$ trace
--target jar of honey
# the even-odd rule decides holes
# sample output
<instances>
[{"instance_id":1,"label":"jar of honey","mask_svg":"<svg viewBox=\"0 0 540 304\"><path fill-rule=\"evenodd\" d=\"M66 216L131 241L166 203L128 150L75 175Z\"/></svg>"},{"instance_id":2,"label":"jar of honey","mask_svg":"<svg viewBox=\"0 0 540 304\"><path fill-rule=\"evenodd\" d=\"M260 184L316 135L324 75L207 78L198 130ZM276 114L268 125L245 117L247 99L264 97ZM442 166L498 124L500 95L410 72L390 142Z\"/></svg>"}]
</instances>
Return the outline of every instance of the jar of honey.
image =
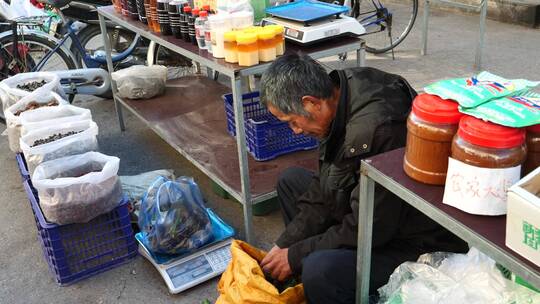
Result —
<instances>
[{"instance_id":1,"label":"jar of honey","mask_svg":"<svg viewBox=\"0 0 540 304\"><path fill-rule=\"evenodd\" d=\"M523 176L529 173L535 169L540 165L540 124L532 126L526 128L526 135L527 155L526 162L525 160L523 171Z\"/></svg>"},{"instance_id":2,"label":"jar of honey","mask_svg":"<svg viewBox=\"0 0 540 304\"><path fill-rule=\"evenodd\" d=\"M259 61L266 62L275 60L276 56L275 35L275 31L272 29L268 29L262 28L257 32L258 38L258 43Z\"/></svg>"},{"instance_id":3,"label":"jar of honey","mask_svg":"<svg viewBox=\"0 0 540 304\"><path fill-rule=\"evenodd\" d=\"M274 30L275 34L275 38L276 56L280 56L284 54L285 48L284 27L281 25L268 25L264 27L266 28L270 28Z\"/></svg>"},{"instance_id":4,"label":"jar of honey","mask_svg":"<svg viewBox=\"0 0 540 304\"><path fill-rule=\"evenodd\" d=\"M236 35L238 55L238 64L241 66L250 66L257 65L259 62L258 42L257 34L248 32L242 32Z\"/></svg>"},{"instance_id":5,"label":"jar of honey","mask_svg":"<svg viewBox=\"0 0 540 304\"><path fill-rule=\"evenodd\" d=\"M526 157L525 130L521 129L507 127L488 122L469 116L464 116L460 121L458 131L452 142L451 157L469 165L482 168L493 168L497 169L508 168L519 166L524 162Z\"/></svg>"},{"instance_id":6,"label":"jar of honey","mask_svg":"<svg viewBox=\"0 0 540 304\"><path fill-rule=\"evenodd\" d=\"M443 99L435 95L425 94L421 94L416 97L413 102L412 109L407 121L407 137L406 148L403 167L406 174L410 177L418 181L429 184L438 185L444 185L448 166L448 158L451 153L452 140L457 131L459 122L463 114L458 111L458 103L451 100Z\"/></svg>"},{"instance_id":7,"label":"jar of honey","mask_svg":"<svg viewBox=\"0 0 540 304\"><path fill-rule=\"evenodd\" d=\"M237 31L229 31L224 34L224 45L225 57L225 61L231 63L238 63L238 53L236 37L238 33Z\"/></svg>"}]
</instances>

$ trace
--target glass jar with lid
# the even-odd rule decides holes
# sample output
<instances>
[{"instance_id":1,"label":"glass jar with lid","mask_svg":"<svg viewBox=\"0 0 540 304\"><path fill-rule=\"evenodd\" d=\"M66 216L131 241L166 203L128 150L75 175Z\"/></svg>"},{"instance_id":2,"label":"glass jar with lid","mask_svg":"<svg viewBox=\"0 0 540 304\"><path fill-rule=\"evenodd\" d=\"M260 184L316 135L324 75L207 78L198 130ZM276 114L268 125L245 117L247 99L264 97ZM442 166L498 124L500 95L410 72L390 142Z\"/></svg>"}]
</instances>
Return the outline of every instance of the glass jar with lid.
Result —
<instances>
[{"instance_id":1,"label":"glass jar with lid","mask_svg":"<svg viewBox=\"0 0 540 304\"><path fill-rule=\"evenodd\" d=\"M248 32L242 32L236 35L238 55L238 64L241 66L250 66L257 65L259 62L258 51L257 34Z\"/></svg>"},{"instance_id":2,"label":"glass jar with lid","mask_svg":"<svg viewBox=\"0 0 540 304\"><path fill-rule=\"evenodd\" d=\"M525 160L523 171L523 176L529 173L535 169L540 165L540 124L532 126L526 128L526 135L527 155L526 162Z\"/></svg>"},{"instance_id":3,"label":"glass jar with lid","mask_svg":"<svg viewBox=\"0 0 540 304\"><path fill-rule=\"evenodd\" d=\"M231 63L238 63L238 51L237 46L236 37L238 33L237 31L229 31L224 34L224 45L225 57L225 61Z\"/></svg>"},{"instance_id":4,"label":"glass jar with lid","mask_svg":"<svg viewBox=\"0 0 540 304\"><path fill-rule=\"evenodd\" d=\"M267 29L263 27L258 32L258 41L259 61L266 62L272 61L276 58L275 35L275 31L272 29Z\"/></svg>"},{"instance_id":5,"label":"glass jar with lid","mask_svg":"<svg viewBox=\"0 0 540 304\"><path fill-rule=\"evenodd\" d=\"M464 163L475 167L499 169L520 166L524 162L526 157L525 130L521 129L507 127L488 122L469 116L464 116L460 121L458 131L452 142L451 157Z\"/></svg>"},{"instance_id":6,"label":"glass jar with lid","mask_svg":"<svg viewBox=\"0 0 540 304\"><path fill-rule=\"evenodd\" d=\"M407 140L403 166L406 174L410 177L418 181L429 184L438 185L444 185L448 166L448 158L451 153L452 140L457 131L459 122L463 114L458 111L458 104L451 100L442 99L436 95L422 94L417 96L413 102L412 109L407 121Z\"/></svg>"}]
</instances>

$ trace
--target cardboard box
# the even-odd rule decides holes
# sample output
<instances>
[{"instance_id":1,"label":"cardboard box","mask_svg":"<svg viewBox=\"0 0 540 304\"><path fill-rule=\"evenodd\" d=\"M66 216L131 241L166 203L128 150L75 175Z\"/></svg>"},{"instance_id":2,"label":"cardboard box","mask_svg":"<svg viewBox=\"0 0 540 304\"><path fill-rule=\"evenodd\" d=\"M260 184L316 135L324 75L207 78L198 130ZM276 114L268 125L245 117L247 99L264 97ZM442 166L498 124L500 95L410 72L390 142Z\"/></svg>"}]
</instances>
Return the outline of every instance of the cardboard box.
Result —
<instances>
[{"instance_id":1,"label":"cardboard box","mask_svg":"<svg viewBox=\"0 0 540 304\"><path fill-rule=\"evenodd\" d=\"M517 252L527 259L540 266L540 166L511 187L508 192L507 218L506 229L506 246Z\"/></svg>"}]
</instances>

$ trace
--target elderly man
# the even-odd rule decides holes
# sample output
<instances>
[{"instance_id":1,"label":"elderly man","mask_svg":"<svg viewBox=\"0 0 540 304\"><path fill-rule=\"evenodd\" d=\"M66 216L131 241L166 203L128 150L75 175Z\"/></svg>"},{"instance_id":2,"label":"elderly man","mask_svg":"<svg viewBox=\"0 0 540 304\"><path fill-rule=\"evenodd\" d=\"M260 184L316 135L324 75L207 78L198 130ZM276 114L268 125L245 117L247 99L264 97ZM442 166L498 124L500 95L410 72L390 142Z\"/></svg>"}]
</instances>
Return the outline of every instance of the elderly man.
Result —
<instances>
[{"instance_id":1,"label":"elderly man","mask_svg":"<svg viewBox=\"0 0 540 304\"><path fill-rule=\"evenodd\" d=\"M284 280L293 275L301 276L308 303L353 303L355 293L359 168L361 159L404 146L406 139L406 118L416 93L402 77L371 68L356 68L328 73L316 62L305 55L291 54L278 58L261 78L261 98L271 112L280 120L286 122L295 133L317 137L320 141L319 152L319 169L316 173L300 168L290 168L281 174L276 188L286 227L273 248L261 263L262 268L277 280ZM406 261L414 261L423 253L437 251L465 252L468 248L466 244L412 207L384 189L376 187L373 229L372 258L370 293L375 294L377 289L386 283L390 275L397 266Z\"/></svg>"}]
</instances>

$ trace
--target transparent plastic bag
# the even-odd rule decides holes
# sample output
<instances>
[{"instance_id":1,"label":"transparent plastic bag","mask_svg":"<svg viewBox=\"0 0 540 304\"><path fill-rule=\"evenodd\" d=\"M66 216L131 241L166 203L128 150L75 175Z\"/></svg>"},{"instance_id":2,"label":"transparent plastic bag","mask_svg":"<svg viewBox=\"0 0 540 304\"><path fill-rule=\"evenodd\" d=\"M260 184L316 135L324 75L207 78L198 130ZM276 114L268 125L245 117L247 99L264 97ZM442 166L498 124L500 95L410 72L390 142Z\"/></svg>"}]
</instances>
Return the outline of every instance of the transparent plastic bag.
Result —
<instances>
[{"instance_id":1,"label":"transparent plastic bag","mask_svg":"<svg viewBox=\"0 0 540 304\"><path fill-rule=\"evenodd\" d=\"M167 69L165 66L157 65L150 66L136 65L112 73L112 78L116 83L118 93L121 97L131 99L147 99L164 93L167 76Z\"/></svg>"},{"instance_id":2,"label":"transparent plastic bag","mask_svg":"<svg viewBox=\"0 0 540 304\"><path fill-rule=\"evenodd\" d=\"M119 158L102 154L98 152L88 152L83 154L60 158L43 163L37 166L32 178L33 184L37 190L40 201L40 205L47 221L62 225L73 223L84 223L102 214L110 211L118 205L122 196L122 189L117 175L119 167Z\"/></svg>"},{"instance_id":3,"label":"transparent plastic bag","mask_svg":"<svg viewBox=\"0 0 540 304\"><path fill-rule=\"evenodd\" d=\"M21 137L20 142L21 149L25 157L30 174L32 174L36 168L40 163L59 158L98 150L97 133L98 135L98 127L95 122L88 120L76 122L69 122L32 131ZM66 134L70 132L77 132L74 134L50 141L46 143L35 145L36 141L41 141L60 134Z\"/></svg>"},{"instance_id":4,"label":"transparent plastic bag","mask_svg":"<svg viewBox=\"0 0 540 304\"><path fill-rule=\"evenodd\" d=\"M422 255L417 262L406 262L402 264L394 271L386 285L378 289L380 297L379 303L398 304L453 304L457 303L478 304L500 304L539 303L533 301L540 299L533 291L523 288L505 278L492 259L472 247L467 254L438 253Z\"/></svg>"},{"instance_id":5,"label":"transparent plastic bag","mask_svg":"<svg viewBox=\"0 0 540 304\"><path fill-rule=\"evenodd\" d=\"M59 76L51 72L31 72L29 73L20 73L10 77L0 82L0 99L2 102L2 109L5 110L23 98L31 94L38 96L45 93L54 92L60 95L64 100L66 97L61 85ZM19 85L24 85L33 82L40 82L43 81L46 83L33 91L27 91L16 87Z\"/></svg>"},{"instance_id":6,"label":"transparent plastic bag","mask_svg":"<svg viewBox=\"0 0 540 304\"><path fill-rule=\"evenodd\" d=\"M24 135L31 131L46 127L52 126L64 123L88 120L92 120L91 110L71 105L63 105L63 104L56 107L46 107L40 108L30 111L24 112L20 115L21 131L21 135Z\"/></svg>"},{"instance_id":7,"label":"transparent plastic bag","mask_svg":"<svg viewBox=\"0 0 540 304\"><path fill-rule=\"evenodd\" d=\"M33 93L24 97L8 108L5 112L8 139L10 148L14 153L20 152L19 140L21 136L21 115L25 113L37 110L38 108L34 110L24 110L33 106L40 106L54 103L58 105L67 105L69 103L56 93L48 91L50 92L44 92L40 94L36 93Z\"/></svg>"},{"instance_id":8,"label":"transparent plastic bag","mask_svg":"<svg viewBox=\"0 0 540 304\"><path fill-rule=\"evenodd\" d=\"M142 201L139 217L139 227L144 236L145 246L156 253L173 254L182 254L203 246L213 239L212 226L199 188L192 178L186 177L181 177L174 181L169 180L163 177L159 177L148 190Z\"/></svg>"},{"instance_id":9,"label":"transparent plastic bag","mask_svg":"<svg viewBox=\"0 0 540 304\"><path fill-rule=\"evenodd\" d=\"M253 8L249 0L217 0L216 4L218 13L229 13L231 14L237 12L253 12Z\"/></svg>"}]
</instances>

